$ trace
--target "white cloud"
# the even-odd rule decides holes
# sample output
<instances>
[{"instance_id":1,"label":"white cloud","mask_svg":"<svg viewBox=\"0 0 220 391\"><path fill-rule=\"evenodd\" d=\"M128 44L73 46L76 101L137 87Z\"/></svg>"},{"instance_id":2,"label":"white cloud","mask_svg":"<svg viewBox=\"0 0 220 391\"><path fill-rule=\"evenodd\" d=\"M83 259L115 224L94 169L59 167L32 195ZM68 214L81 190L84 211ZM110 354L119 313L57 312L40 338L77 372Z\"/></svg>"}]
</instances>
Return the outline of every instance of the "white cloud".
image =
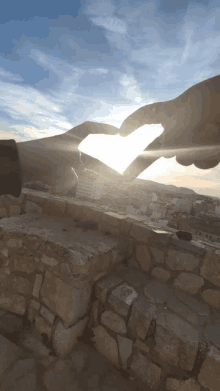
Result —
<instances>
[{"instance_id":1,"label":"white cloud","mask_svg":"<svg viewBox=\"0 0 220 391\"><path fill-rule=\"evenodd\" d=\"M122 20L118 18L114 17L112 17L106 16L108 17L103 17L91 18L92 22L96 25L102 27L106 28L105 29L115 33L124 34L127 32L127 27L126 23Z\"/></svg>"}]
</instances>

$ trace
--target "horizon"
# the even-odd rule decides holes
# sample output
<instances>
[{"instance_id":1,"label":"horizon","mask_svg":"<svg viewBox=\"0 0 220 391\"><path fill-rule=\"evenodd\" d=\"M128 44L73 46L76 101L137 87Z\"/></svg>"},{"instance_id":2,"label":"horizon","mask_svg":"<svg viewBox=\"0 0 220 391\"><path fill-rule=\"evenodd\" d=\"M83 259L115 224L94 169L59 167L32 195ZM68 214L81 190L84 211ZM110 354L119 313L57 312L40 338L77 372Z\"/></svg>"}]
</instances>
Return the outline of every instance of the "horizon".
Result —
<instances>
[{"instance_id":1,"label":"horizon","mask_svg":"<svg viewBox=\"0 0 220 391\"><path fill-rule=\"evenodd\" d=\"M57 4L45 2L19 7L19 2L12 5L6 2L4 6L4 12L0 16L0 31L5 40L1 43L0 64L0 90L1 108L0 117L1 139L13 139L17 142L26 141L59 135L86 121L92 121L109 124L119 128L126 117L144 105L173 99L195 84L219 74L220 64L219 50L220 46L220 11L217 0L198 2L181 0L177 3L159 0L152 2L141 1L132 5L128 0L114 1L77 0L73 3ZM163 129L161 125L144 125L125 139L119 136L90 135L80 145L79 150L97 158L122 174L126 168L146 146L162 133ZM175 157L170 159L160 158L141 174L138 178L153 181L159 183L192 189L198 194L220 198L219 166L208 170L201 170L192 165L188 167L180 166Z\"/></svg>"}]
</instances>

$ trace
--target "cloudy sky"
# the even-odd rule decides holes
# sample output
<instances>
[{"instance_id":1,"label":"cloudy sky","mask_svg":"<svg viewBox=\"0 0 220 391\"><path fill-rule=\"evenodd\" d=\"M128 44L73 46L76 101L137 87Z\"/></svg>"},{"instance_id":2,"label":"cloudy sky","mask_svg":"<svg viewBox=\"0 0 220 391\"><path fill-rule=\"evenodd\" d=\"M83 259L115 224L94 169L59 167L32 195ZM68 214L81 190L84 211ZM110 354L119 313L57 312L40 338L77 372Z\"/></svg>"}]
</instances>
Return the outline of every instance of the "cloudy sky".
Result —
<instances>
[{"instance_id":1,"label":"cloudy sky","mask_svg":"<svg viewBox=\"0 0 220 391\"><path fill-rule=\"evenodd\" d=\"M125 118L140 107L154 102L173 99L191 86L205 79L218 75L220 67L220 9L217 0L190 1L184 0L156 0L152 2L127 0L80 0L58 2L44 1L31 2L23 0L21 7L19 2L6 1L0 16L0 139L14 139L18 142L61 134L86 121L94 121L113 125L119 127ZM90 136L83 142L81 149L105 162L122 173L131 161L131 151L135 146L135 157L156 137L164 130L159 124L140 128L126 139L117 136ZM220 196L220 165L211 170L200 170L194 166L184 167L176 163L176 158L168 159L161 158L138 177L162 183L191 188L202 194Z\"/></svg>"}]
</instances>

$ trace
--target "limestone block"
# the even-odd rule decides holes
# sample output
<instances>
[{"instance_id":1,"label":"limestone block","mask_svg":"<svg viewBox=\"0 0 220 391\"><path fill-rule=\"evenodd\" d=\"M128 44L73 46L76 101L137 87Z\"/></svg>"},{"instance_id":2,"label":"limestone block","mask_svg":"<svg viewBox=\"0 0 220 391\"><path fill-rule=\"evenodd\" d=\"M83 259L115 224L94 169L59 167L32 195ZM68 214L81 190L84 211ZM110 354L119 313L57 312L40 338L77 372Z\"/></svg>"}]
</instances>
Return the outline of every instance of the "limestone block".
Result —
<instances>
[{"instance_id":1,"label":"limestone block","mask_svg":"<svg viewBox=\"0 0 220 391\"><path fill-rule=\"evenodd\" d=\"M162 310L157 316L156 322L157 326L161 326L163 328L180 341L181 345L181 354L178 355L179 360L178 364L181 368L189 371L193 369L198 348L199 337L198 336L198 331L178 316L173 314L167 310Z\"/></svg>"},{"instance_id":2,"label":"limestone block","mask_svg":"<svg viewBox=\"0 0 220 391\"><path fill-rule=\"evenodd\" d=\"M204 285L204 279L201 277L191 273L180 273L174 281L174 286L183 291L187 292L191 294L196 294L200 288Z\"/></svg>"},{"instance_id":3,"label":"limestone block","mask_svg":"<svg viewBox=\"0 0 220 391\"><path fill-rule=\"evenodd\" d=\"M151 264L151 259L149 251L146 245L137 245L136 248L136 257L137 261L139 264L142 270L146 272L150 270Z\"/></svg>"},{"instance_id":4,"label":"limestone block","mask_svg":"<svg viewBox=\"0 0 220 391\"><path fill-rule=\"evenodd\" d=\"M130 368L139 379L146 384L153 390L157 389L160 383L161 375L161 368L160 368L145 357L142 353L138 352L139 353L135 354L132 362Z\"/></svg>"},{"instance_id":5,"label":"limestone block","mask_svg":"<svg viewBox=\"0 0 220 391\"><path fill-rule=\"evenodd\" d=\"M60 199L60 197L54 197L50 196L49 199L45 199L44 203L42 204L43 214L60 217L64 215L67 203L67 201L63 199Z\"/></svg>"},{"instance_id":6,"label":"limestone block","mask_svg":"<svg viewBox=\"0 0 220 391\"><path fill-rule=\"evenodd\" d=\"M166 281L170 279L171 277L171 273L168 271L164 269L159 267L156 267L152 269L151 274L152 277L158 279L162 281Z\"/></svg>"},{"instance_id":7,"label":"limestone block","mask_svg":"<svg viewBox=\"0 0 220 391\"><path fill-rule=\"evenodd\" d=\"M159 326L157 326L154 338L155 340L154 352L156 355L158 360L163 360L161 361L165 363L172 366L178 367L178 360L179 362L178 355L179 345L180 345L178 340L177 337L167 330Z\"/></svg>"},{"instance_id":8,"label":"limestone block","mask_svg":"<svg viewBox=\"0 0 220 391\"><path fill-rule=\"evenodd\" d=\"M23 243L22 239L9 239L7 242L7 246L10 248L22 248L22 243Z\"/></svg>"},{"instance_id":9,"label":"limestone block","mask_svg":"<svg viewBox=\"0 0 220 391\"><path fill-rule=\"evenodd\" d=\"M132 308L130 316L128 322L128 326L129 332L132 336L132 338L139 338L143 341L145 339L151 323L154 318L155 320L156 312L156 306L152 303L149 302L143 295L139 295L137 300L136 301L132 306Z\"/></svg>"},{"instance_id":10,"label":"limestone block","mask_svg":"<svg viewBox=\"0 0 220 391\"><path fill-rule=\"evenodd\" d=\"M38 205L35 203L30 201L26 201L25 208L25 212L28 213L38 213L42 214L42 208Z\"/></svg>"},{"instance_id":11,"label":"limestone block","mask_svg":"<svg viewBox=\"0 0 220 391\"><path fill-rule=\"evenodd\" d=\"M19 315L24 315L26 311L26 305L27 305L25 297L21 295L17 294L12 294L8 295L4 294L0 294L0 307L7 310Z\"/></svg>"},{"instance_id":12,"label":"limestone block","mask_svg":"<svg viewBox=\"0 0 220 391\"><path fill-rule=\"evenodd\" d=\"M41 258L41 262L49 266L53 267L58 265L58 261L55 258L46 256L44 253L43 256Z\"/></svg>"},{"instance_id":13,"label":"limestone block","mask_svg":"<svg viewBox=\"0 0 220 391\"><path fill-rule=\"evenodd\" d=\"M98 326L92 329L92 331L94 335L95 336L91 339L94 344L96 350L114 365L118 368L119 368L119 364L118 349L117 343L114 338L112 338L104 327L100 325L98 325Z\"/></svg>"},{"instance_id":14,"label":"limestone block","mask_svg":"<svg viewBox=\"0 0 220 391\"><path fill-rule=\"evenodd\" d=\"M28 295L30 293L31 285L30 281L27 279L20 276L17 276L14 278L13 289L19 293L26 295Z\"/></svg>"},{"instance_id":15,"label":"limestone block","mask_svg":"<svg viewBox=\"0 0 220 391\"><path fill-rule=\"evenodd\" d=\"M152 240L152 229L151 229L144 224L142 223L131 223L131 227L129 232L129 236L139 242L146 243L146 245L151 238Z\"/></svg>"},{"instance_id":16,"label":"limestone block","mask_svg":"<svg viewBox=\"0 0 220 391\"><path fill-rule=\"evenodd\" d=\"M16 216L20 215L21 211L21 209L20 205L9 205L9 215L12 216Z\"/></svg>"},{"instance_id":17,"label":"limestone block","mask_svg":"<svg viewBox=\"0 0 220 391\"><path fill-rule=\"evenodd\" d=\"M156 248L150 246L149 248L152 253L154 258L157 263L164 263L164 251L162 251Z\"/></svg>"},{"instance_id":18,"label":"limestone block","mask_svg":"<svg viewBox=\"0 0 220 391\"><path fill-rule=\"evenodd\" d=\"M144 295L147 297L148 301L149 301L155 304L160 304L167 303L171 298L173 294L172 290L169 286L164 283L154 280L147 283L144 288Z\"/></svg>"},{"instance_id":19,"label":"limestone block","mask_svg":"<svg viewBox=\"0 0 220 391\"><path fill-rule=\"evenodd\" d=\"M110 310L107 310L102 313L100 323L116 333L122 335L126 335L127 331L126 324L124 320L117 314Z\"/></svg>"},{"instance_id":20,"label":"limestone block","mask_svg":"<svg viewBox=\"0 0 220 391\"><path fill-rule=\"evenodd\" d=\"M41 287L42 281L42 275L40 274L36 274L35 279L34 285L32 293L32 297L33 296L37 298L39 297L39 292Z\"/></svg>"},{"instance_id":21,"label":"limestone block","mask_svg":"<svg viewBox=\"0 0 220 391\"><path fill-rule=\"evenodd\" d=\"M172 378L167 378L166 381L166 390L169 391L201 391L201 387L197 381L193 378L191 378L187 380L179 380Z\"/></svg>"},{"instance_id":22,"label":"limestone block","mask_svg":"<svg viewBox=\"0 0 220 391\"><path fill-rule=\"evenodd\" d=\"M193 271L199 264L199 259L193 255L189 253L182 253L178 251L173 250L169 250L167 255L166 264L173 270L180 270Z\"/></svg>"},{"instance_id":23,"label":"limestone block","mask_svg":"<svg viewBox=\"0 0 220 391\"><path fill-rule=\"evenodd\" d=\"M90 285L86 285L83 289L78 289L68 285L58 278L53 276L49 273L45 272L45 276L41 290L42 299L45 304L55 313L61 317L66 325L70 325L76 322L79 317L83 316L87 312L91 294L91 289Z\"/></svg>"},{"instance_id":24,"label":"limestone block","mask_svg":"<svg viewBox=\"0 0 220 391\"><path fill-rule=\"evenodd\" d=\"M47 334L47 335L50 340L52 332L51 328L41 316L35 316L35 326L36 330L38 330L41 334L43 333Z\"/></svg>"},{"instance_id":25,"label":"limestone block","mask_svg":"<svg viewBox=\"0 0 220 391\"><path fill-rule=\"evenodd\" d=\"M127 361L131 355L132 353L132 348L133 342L131 339L123 337L124 336L118 335L117 336L118 346L119 350L119 354L121 359L122 365L124 370L127 370Z\"/></svg>"},{"instance_id":26,"label":"limestone block","mask_svg":"<svg viewBox=\"0 0 220 391\"><path fill-rule=\"evenodd\" d=\"M114 309L116 312L124 316L127 316L130 307L132 303L138 296L137 292L134 289L134 288L125 283L125 284L121 285L112 291L112 292L109 297L108 302Z\"/></svg>"},{"instance_id":27,"label":"limestone block","mask_svg":"<svg viewBox=\"0 0 220 391\"><path fill-rule=\"evenodd\" d=\"M199 323L199 319L198 315L194 312L188 307L183 303L181 301L174 297L170 298L166 305L169 308L184 318L189 322L194 325L198 325Z\"/></svg>"},{"instance_id":28,"label":"limestone block","mask_svg":"<svg viewBox=\"0 0 220 391\"><path fill-rule=\"evenodd\" d=\"M113 288L122 283L123 281L122 279L114 275L109 275L104 278L96 282L95 289L95 294L98 299L104 304L106 300L108 292Z\"/></svg>"},{"instance_id":29,"label":"limestone block","mask_svg":"<svg viewBox=\"0 0 220 391\"><path fill-rule=\"evenodd\" d=\"M211 289L207 289L202 292L201 295L205 302L212 306L213 307L217 309L220 309L220 291L215 290Z\"/></svg>"},{"instance_id":30,"label":"limestone block","mask_svg":"<svg viewBox=\"0 0 220 391\"><path fill-rule=\"evenodd\" d=\"M75 325L68 328L65 327L62 322L58 322L55 331L53 338L53 346L55 350L57 355L61 358L65 358L71 351L73 348L77 343L78 342L77 337L82 337L84 331L89 319L87 315L85 318L77 322Z\"/></svg>"},{"instance_id":31,"label":"limestone block","mask_svg":"<svg viewBox=\"0 0 220 391\"><path fill-rule=\"evenodd\" d=\"M0 207L0 218L8 217L7 209L4 207Z\"/></svg>"},{"instance_id":32,"label":"limestone block","mask_svg":"<svg viewBox=\"0 0 220 391\"><path fill-rule=\"evenodd\" d=\"M219 251L215 251L215 253L207 252L203 261L203 264L200 270L200 274L206 279L213 284L219 287L220 287L220 253Z\"/></svg>"},{"instance_id":33,"label":"limestone block","mask_svg":"<svg viewBox=\"0 0 220 391\"><path fill-rule=\"evenodd\" d=\"M215 391L219 391L220 387L220 353L219 349L215 348L214 346L210 346L204 362L203 363L200 371L198 375L198 382L203 386L210 390Z\"/></svg>"},{"instance_id":34,"label":"limestone block","mask_svg":"<svg viewBox=\"0 0 220 391\"><path fill-rule=\"evenodd\" d=\"M131 225L131 223L130 219L123 215L112 212L104 212L103 211L101 220L99 223L99 228L102 232L106 231L111 233L115 235L127 235Z\"/></svg>"},{"instance_id":35,"label":"limestone block","mask_svg":"<svg viewBox=\"0 0 220 391\"><path fill-rule=\"evenodd\" d=\"M42 306L40 312L41 315L52 325L54 321L55 317L46 307Z\"/></svg>"}]
</instances>

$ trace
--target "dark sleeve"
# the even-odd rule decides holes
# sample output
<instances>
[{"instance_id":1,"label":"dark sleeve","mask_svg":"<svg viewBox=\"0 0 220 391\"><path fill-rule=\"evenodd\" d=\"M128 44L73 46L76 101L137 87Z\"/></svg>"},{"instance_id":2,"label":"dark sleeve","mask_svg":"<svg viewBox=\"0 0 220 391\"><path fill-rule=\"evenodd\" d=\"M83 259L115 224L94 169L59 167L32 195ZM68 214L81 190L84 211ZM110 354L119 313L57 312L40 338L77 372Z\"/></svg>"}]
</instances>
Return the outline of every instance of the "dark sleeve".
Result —
<instances>
[{"instance_id":1,"label":"dark sleeve","mask_svg":"<svg viewBox=\"0 0 220 391\"><path fill-rule=\"evenodd\" d=\"M21 169L20 165L18 152L15 140L0 140L0 196L9 194L13 196L18 198L20 196L22 187L21 173Z\"/></svg>"}]
</instances>

